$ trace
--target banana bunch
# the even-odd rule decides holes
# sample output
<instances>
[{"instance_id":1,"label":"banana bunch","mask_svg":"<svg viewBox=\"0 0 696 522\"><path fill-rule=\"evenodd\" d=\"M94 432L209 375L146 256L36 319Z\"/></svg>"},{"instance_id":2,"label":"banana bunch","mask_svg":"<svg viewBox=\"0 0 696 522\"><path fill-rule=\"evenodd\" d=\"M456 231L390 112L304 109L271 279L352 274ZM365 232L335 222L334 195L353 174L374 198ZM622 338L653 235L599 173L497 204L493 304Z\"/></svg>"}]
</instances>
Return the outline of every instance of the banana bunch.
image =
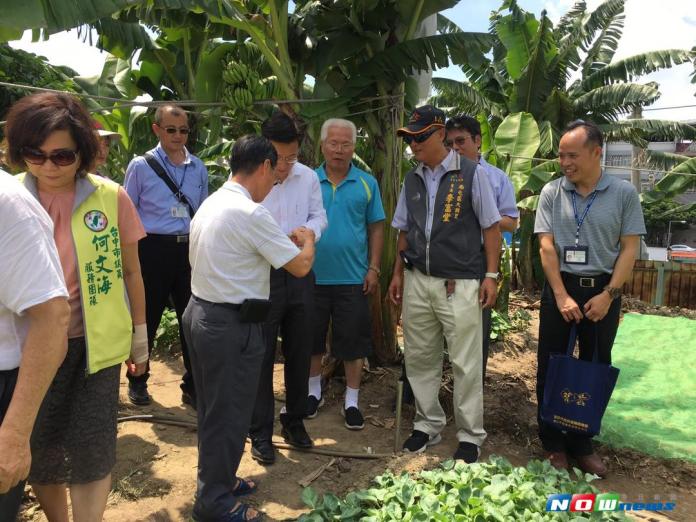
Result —
<instances>
[{"instance_id":1,"label":"banana bunch","mask_svg":"<svg viewBox=\"0 0 696 522\"><path fill-rule=\"evenodd\" d=\"M249 68L243 63L238 63L231 60L227 64L227 66L222 75L224 81L229 84L233 85L241 83L245 83L247 78L249 74Z\"/></svg>"},{"instance_id":2,"label":"banana bunch","mask_svg":"<svg viewBox=\"0 0 696 522\"><path fill-rule=\"evenodd\" d=\"M250 68L246 64L229 60L226 67L223 71L222 78L227 85L224 90L222 100L228 107L230 111L248 111L252 109L254 101L266 98L266 89L257 72Z\"/></svg>"},{"instance_id":3,"label":"banana bunch","mask_svg":"<svg viewBox=\"0 0 696 522\"><path fill-rule=\"evenodd\" d=\"M239 111L250 110L253 105L253 96L251 92L244 87L226 87L223 92L222 100L231 111Z\"/></svg>"}]
</instances>

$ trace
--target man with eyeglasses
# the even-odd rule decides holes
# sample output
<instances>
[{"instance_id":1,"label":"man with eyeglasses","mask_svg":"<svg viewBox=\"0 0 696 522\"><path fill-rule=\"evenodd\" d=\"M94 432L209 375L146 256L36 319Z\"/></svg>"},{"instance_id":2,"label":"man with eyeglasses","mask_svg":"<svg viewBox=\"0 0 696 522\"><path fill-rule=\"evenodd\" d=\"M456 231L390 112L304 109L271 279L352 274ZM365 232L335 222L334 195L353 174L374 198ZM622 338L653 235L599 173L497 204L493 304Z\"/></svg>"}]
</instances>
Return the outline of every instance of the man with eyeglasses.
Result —
<instances>
[{"instance_id":1,"label":"man with eyeglasses","mask_svg":"<svg viewBox=\"0 0 696 522\"><path fill-rule=\"evenodd\" d=\"M281 432L288 444L303 448L311 447L313 443L306 431L303 420L307 405L307 391L314 319L314 275L312 271L299 278L281 267L270 271L270 290L271 310L265 323L266 351L262 366L249 435L252 442L251 457L263 465L274 464L276 455L272 443L275 409L273 382L275 354L279 334L282 339L286 400L280 412ZM294 240L301 234L308 234L318 241L327 225L327 219L322 203L319 182L313 170L298 161L300 136L292 118L280 111L276 111L261 126L262 135L271 142L279 157L275 170L278 182L262 202L285 234Z\"/></svg>"},{"instance_id":2,"label":"man with eyeglasses","mask_svg":"<svg viewBox=\"0 0 696 522\"><path fill-rule=\"evenodd\" d=\"M443 353L443 334L446 339L454 377L454 413L459 444L453 458L472 463L477 461L486 435L483 425L483 407L481 335L481 309L493 307L496 299L496 284L500 244L499 215L488 178L482 167L445 147L445 115L440 109L427 105L413 111L407 126L396 131L410 146L418 165L406 174L391 226L399 230L396 260L388 294L395 306L403 303L404 352L407 376L415 397L416 413L413 432L402 448L407 452L418 453L441 441L440 433L446 424L446 417L438 398L441 380ZM485 279L480 280L482 262L481 237L483 237L486 265Z\"/></svg>"},{"instance_id":3,"label":"man with eyeglasses","mask_svg":"<svg viewBox=\"0 0 696 522\"><path fill-rule=\"evenodd\" d=\"M462 156L480 165L487 174L501 219L499 225L502 232L512 232L516 231L519 214L516 204L514 188L508 176L500 169L487 162L479 152L481 145L481 130L480 123L475 118L465 115L461 115L450 119L446 123L446 145ZM491 308L484 308L482 312L483 331L482 335L483 355L483 377L485 380L487 362L489 353L491 322ZM485 258L482 267L482 276L486 271Z\"/></svg>"},{"instance_id":4,"label":"man with eyeglasses","mask_svg":"<svg viewBox=\"0 0 696 522\"><path fill-rule=\"evenodd\" d=\"M359 408L359 392L364 358L372 353L369 297L378 291L383 241L384 212L378 183L376 179L356 166L352 161L357 135L356 126L349 120L334 118L325 121L320 129L321 147L325 162L316 170L321 186L323 201L329 220L329 225L317 250L315 267L316 283L315 291L317 316L309 382L308 418L314 418L323 402L321 384L322 357L326 350L326 338L331 324L331 350L334 357L343 362L346 380L346 391L341 411L346 429L359 430L364 429L364 419Z\"/></svg>"},{"instance_id":5,"label":"man with eyeglasses","mask_svg":"<svg viewBox=\"0 0 696 522\"><path fill-rule=\"evenodd\" d=\"M148 335L148 344L150 352L165 307L171 302L174 306L179 326L179 335L185 369L181 384L182 402L196 408L196 397L188 350L182 329L182 315L190 297L189 230L192 217L208 194L208 175L206 167L200 159L189 153L186 146L190 130L187 115L183 109L173 104L158 106L151 129L159 140L158 145L142 156L134 158L127 167L124 186L136 207L148 236L139 241L139 255L146 296L146 316ZM129 382L128 398L135 405L148 405L151 401L147 385L149 369L141 376L137 377L127 374Z\"/></svg>"}]
</instances>

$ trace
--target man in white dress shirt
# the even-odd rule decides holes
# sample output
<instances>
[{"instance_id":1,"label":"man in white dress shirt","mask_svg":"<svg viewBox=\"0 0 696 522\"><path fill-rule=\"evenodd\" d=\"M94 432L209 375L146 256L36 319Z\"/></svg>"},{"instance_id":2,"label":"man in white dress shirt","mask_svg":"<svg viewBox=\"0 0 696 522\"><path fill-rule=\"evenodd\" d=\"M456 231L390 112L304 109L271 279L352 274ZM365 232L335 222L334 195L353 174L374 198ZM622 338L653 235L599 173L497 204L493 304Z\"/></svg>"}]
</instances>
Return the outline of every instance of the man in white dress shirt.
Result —
<instances>
[{"instance_id":1,"label":"man in white dress shirt","mask_svg":"<svg viewBox=\"0 0 696 522\"><path fill-rule=\"evenodd\" d=\"M253 458L263 464L269 465L275 462L275 453L271 441L275 416L273 384L273 371L278 334L282 339L282 349L285 361L284 366L286 401L280 415L283 436L289 444L299 447L312 447L312 441L305 429L303 420L307 407L308 382L314 327L314 272L297 278L283 268L272 269L270 277L271 287L270 294L271 310L264 327L267 343L250 431ZM278 155L278 161L275 171L280 181L262 202L284 232L294 239L298 233L307 231L318 241L327 224L318 177L313 170L297 161L300 136L292 119L278 110L262 124L262 135L271 141Z\"/></svg>"}]
</instances>

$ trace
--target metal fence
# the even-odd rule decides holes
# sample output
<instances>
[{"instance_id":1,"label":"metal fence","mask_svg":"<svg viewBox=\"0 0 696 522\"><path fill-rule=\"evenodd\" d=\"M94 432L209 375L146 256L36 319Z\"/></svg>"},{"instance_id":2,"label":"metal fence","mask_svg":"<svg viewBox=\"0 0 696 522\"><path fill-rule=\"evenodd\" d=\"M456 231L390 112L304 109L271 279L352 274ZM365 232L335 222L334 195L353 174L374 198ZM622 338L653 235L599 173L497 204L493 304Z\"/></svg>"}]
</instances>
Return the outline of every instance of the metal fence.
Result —
<instances>
[{"instance_id":1,"label":"metal fence","mask_svg":"<svg viewBox=\"0 0 696 522\"><path fill-rule=\"evenodd\" d=\"M671 262L638 260L635 265L631 279L623 286L623 293L630 296L655 305L673 306L696 309L696 263Z\"/></svg>"}]
</instances>

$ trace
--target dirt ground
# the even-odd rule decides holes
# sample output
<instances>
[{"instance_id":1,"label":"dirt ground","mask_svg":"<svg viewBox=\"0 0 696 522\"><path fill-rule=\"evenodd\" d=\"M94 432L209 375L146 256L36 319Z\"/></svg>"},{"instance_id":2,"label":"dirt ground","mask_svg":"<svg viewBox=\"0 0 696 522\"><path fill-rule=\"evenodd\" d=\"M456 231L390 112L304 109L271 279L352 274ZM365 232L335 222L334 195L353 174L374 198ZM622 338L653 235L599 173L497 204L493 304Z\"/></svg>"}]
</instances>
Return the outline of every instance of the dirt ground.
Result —
<instances>
[{"instance_id":1,"label":"dirt ground","mask_svg":"<svg viewBox=\"0 0 696 522\"><path fill-rule=\"evenodd\" d=\"M342 495L351 490L369 486L371 479L386 469L413 471L430 468L451 457L456 445L455 430L450 421L440 444L417 456L393 456L395 429L393 407L400 368L378 368L367 373L359 401L367 420L364 431L350 432L344 426L340 412L344 383L335 378L324 393L326 402L315 419L305 423L318 448L389 455L378 459L337 459L330 465L333 457L282 449L274 466L263 467L251 459L247 448L238 475L259 481L259 491L249 499L272 520L293 520L305 511L300 496L302 489L299 483L321 468L326 468L311 484L320 492L331 492ZM117 463L113 476L113 490L109 498L104 521L173 521L189 519L196 482L196 434L192 428L133 421L119 423ZM524 465L529 459L542 457L542 451L537 441L534 389L538 301L517 296L512 304L526 309L533 316L527 330L509 334L505 342L493 345L484 390L486 427L489 436L482 450L482 461L492 454L503 455L515 464ZM643 515L640 520L696 520L696 465L683 461L659 460L628 450L618 450L602 447L598 451L610 465L611 476L595 484L603 490L625 494L628 501L653 500L658 494L662 501L676 501L676 510L668 518L655 514ZM182 404L178 383L181 367L180 357L165 353L153 360L150 390L155 402L147 408L134 408L126 399L126 379L121 382L120 416L150 414L195 421L195 411ZM46 521L28 486L22 516L22 521ZM275 370L276 405L279 410L283 402L282 365L277 363ZM413 408L405 405L401 431L401 441L410 433ZM451 396L446 392L447 378L440 398L451 412ZM629 302L626 309L654 313L646 307ZM693 312L657 310L670 315L692 316Z\"/></svg>"}]
</instances>

